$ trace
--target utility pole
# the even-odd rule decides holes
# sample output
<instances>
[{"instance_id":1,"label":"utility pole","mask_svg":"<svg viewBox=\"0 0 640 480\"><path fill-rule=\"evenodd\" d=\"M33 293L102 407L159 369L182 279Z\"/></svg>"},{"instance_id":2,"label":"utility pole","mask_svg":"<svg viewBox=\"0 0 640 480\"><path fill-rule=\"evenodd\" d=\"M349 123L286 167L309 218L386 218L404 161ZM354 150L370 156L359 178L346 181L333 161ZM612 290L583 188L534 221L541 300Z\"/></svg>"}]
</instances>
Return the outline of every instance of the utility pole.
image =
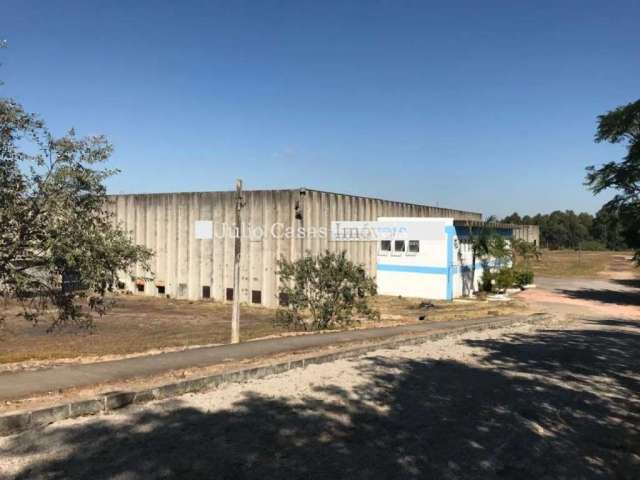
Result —
<instances>
[{"instance_id":1,"label":"utility pole","mask_svg":"<svg viewBox=\"0 0 640 480\"><path fill-rule=\"evenodd\" d=\"M244 205L242 194L243 181L239 178L236 182L236 193L235 220L234 259L234 276L233 297L232 318L231 343L240 343L240 270L241 248L241 236L242 232L241 217L241 210Z\"/></svg>"},{"instance_id":2,"label":"utility pole","mask_svg":"<svg viewBox=\"0 0 640 480\"><path fill-rule=\"evenodd\" d=\"M306 195L306 189L301 189L299 193L299 198L295 205L295 218L299 221L299 225L300 231L295 233L299 236L299 258L303 258L305 253L304 250L304 242L305 234L301 234L304 229L304 202Z\"/></svg>"}]
</instances>

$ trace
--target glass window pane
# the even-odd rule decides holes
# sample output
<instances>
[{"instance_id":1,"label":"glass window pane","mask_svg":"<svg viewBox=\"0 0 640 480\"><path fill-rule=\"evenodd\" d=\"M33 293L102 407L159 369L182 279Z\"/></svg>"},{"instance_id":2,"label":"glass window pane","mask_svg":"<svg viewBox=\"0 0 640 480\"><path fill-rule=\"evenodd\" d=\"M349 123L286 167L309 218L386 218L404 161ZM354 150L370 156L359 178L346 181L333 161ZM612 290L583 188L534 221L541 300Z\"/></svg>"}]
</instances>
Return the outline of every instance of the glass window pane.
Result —
<instances>
[{"instance_id":1,"label":"glass window pane","mask_svg":"<svg viewBox=\"0 0 640 480\"><path fill-rule=\"evenodd\" d=\"M403 240L396 240L394 243L394 250L397 252L404 252L405 250L405 241Z\"/></svg>"},{"instance_id":2,"label":"glass window pane","mask_svg":"<svg viewBox=\"0 0 640 480\"><path fill-rule=\"evenodd\" d=\"M382 240L381 243L381 251L391 251L391 241L389 240Z\"/></svg>"},{"instance_id":3,"label":"glass window pane","mask_svg":"<svg viewBox=\"0 0 640 480\"><path fill-rule=\"evenodd\" d=\"M418 253L419 251L419 241L417 240L409 240L408 247L408 251L414 253Z\"/></svg>"}]
</instances>

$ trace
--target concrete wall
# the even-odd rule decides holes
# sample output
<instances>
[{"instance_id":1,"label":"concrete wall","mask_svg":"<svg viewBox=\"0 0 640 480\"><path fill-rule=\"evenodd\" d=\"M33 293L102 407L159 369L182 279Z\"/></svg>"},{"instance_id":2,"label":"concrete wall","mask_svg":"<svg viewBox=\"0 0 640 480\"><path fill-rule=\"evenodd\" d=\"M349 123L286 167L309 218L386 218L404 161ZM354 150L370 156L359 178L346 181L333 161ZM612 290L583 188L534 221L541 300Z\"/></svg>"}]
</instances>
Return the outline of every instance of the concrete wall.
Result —
<instances>
[{"instance_id":1,"label":"concrete wall","mask_svg":"<svg viewBox=\"0 0 640 480\"><path fill-rule=\"evenodd\" d=\"M199 240L195 238L194 226L197 220L211 220L217 228L224 223L230 226L234 224L235 192L202 192L198 193L137 194L110 196L109 208L117 222L130 232L135 242L151 248L155 254L151 262L154 279L144 281L144 295L158 295L157 286L164 286L165 293L176 298L201 299L204 286L209 286L212 299L225 300L226 288L233 288L233 236L216 234L212 240ZM246 205L242 212L243 223L262 228L269 233L275 224L285 229L324 227L329 231L331 220L376 220L380 217L449 217L459 219L479 220L482 216L478 213L311 190L282 190L246 191L244 195ZM321 252L326 249L333 251L346 250L352 260L365 265L370 274L375 274L377 246L374 242L333 242L326 238L297 238L293 235L266 235L260 240L242 242L240 301L250 303L253 291L260 291L262 305L275 306L277 301L276 259L283 257L287 259L299 258L301 251ZM122 278L127 288L137 292L135 280L145 274L139 268ZM303 213L303 221L296 219L296 207Z\"/></svg>"},{"instance_id":2,"label":"concrete wall","mask_svg":"<svg viewBox=\"0 0 640 480\"><path fill-rule=\"evenodd\" d=\"M517 239L521 239L530 242L535 243L540 248L539 225L518 225L513 227L513 237Z\"/></svg>"}]
</instances>

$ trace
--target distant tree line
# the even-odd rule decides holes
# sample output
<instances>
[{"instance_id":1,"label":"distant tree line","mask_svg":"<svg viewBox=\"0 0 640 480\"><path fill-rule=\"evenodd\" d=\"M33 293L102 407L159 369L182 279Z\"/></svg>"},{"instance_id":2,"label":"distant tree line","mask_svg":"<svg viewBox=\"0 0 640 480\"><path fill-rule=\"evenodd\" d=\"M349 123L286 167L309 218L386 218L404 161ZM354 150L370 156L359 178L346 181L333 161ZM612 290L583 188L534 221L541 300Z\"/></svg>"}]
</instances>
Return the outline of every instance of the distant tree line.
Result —
<instances>
[{"instance_id":1,"label":"distant tree line","mask_svg":"<svg viewBox=\"0 0 640 480\"><path fill-rule=\"evenodd\" d=\"M628 249L633 242L628 241L637 233L637 225L618 210L604 205L595 215L584 212L576 214L573 210L562 211L558 210L547 214L526 215L522 216L515 212L500 220L506 223L539 225L540 230L540 244L542 248L557 249L567 248L572 249L595 250L621 250Z\"/></svg>"}]
</instances>

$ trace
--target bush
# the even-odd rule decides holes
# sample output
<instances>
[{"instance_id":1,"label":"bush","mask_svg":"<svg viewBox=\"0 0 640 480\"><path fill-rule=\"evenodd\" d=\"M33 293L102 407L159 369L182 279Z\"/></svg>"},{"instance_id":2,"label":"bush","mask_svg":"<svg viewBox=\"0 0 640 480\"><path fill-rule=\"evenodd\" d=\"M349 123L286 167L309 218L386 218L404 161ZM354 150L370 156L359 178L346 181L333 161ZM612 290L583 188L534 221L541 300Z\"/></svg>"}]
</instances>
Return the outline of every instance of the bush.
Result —
<instances>
[{"instance_id":1,"label":"bush","mask_svg":"<svg viewBox=\"0 0 640 480\"><path fill-rule=\"evenodd\" d=\"M489 268L484 269L481 281L480 290L484 292L491 292L493 289L493 283L495 279L496 274L490 271Z\"/></svg>"},{"instance_id":2,"label":"bush","mask_svg":"<svg viewBox=\"0 0 640 480\"><path fill-rule=\"evenodd\" d=\"M328 251L316 256L308 255L292 262L282 259L278 261L278 273L280 277L279 297L288 299L288 305L279 308L276 314L276 322L289 328L316 329L324 329L347 326L359 321L353 315L355 309L357 313L370 319L379 318L379 312L370 307L368 301L370 297L376 294L376 285L374 280L366 275L364 268L348 260L345 251L337 254Z\"/></svg>"},{"instance_id":3,"label":"bush","mask_svg":"<svg viewBox=\"0 0 640 480\"><path fill-rule=\"evenodd\" d=\"M503 268L496 273L495 281L496 280L495 284L498 289L504 289L509 288L513 286L515 281L515 271L511 268Z\"/></svg>"},{"instance_id":4,"label":"bush","mask_svg":"<svg viewBox=\"0 0 640 480\"><path fill-rule=\"evenodd\" d=\"M534 275L532 271L528 270L521 271L515 271L515 279L514 284L518 286L523 286L528 285L533 283Z\"/></svg>"},{"instance_id":5,"label":"bush","mask_svg":"<svg viewBox=\"0 0 640 480\"><path fill-rule=\"evenodd\" d=\"M516 270L512 268L504 268L493 272L486 268L483 273L482 280L481 291L490 292L494 290L494 288L501 289L510 288L514 286L519 286L519 287L533 283L534 273L529 270Z\"/></svg>"}]
</instances>

